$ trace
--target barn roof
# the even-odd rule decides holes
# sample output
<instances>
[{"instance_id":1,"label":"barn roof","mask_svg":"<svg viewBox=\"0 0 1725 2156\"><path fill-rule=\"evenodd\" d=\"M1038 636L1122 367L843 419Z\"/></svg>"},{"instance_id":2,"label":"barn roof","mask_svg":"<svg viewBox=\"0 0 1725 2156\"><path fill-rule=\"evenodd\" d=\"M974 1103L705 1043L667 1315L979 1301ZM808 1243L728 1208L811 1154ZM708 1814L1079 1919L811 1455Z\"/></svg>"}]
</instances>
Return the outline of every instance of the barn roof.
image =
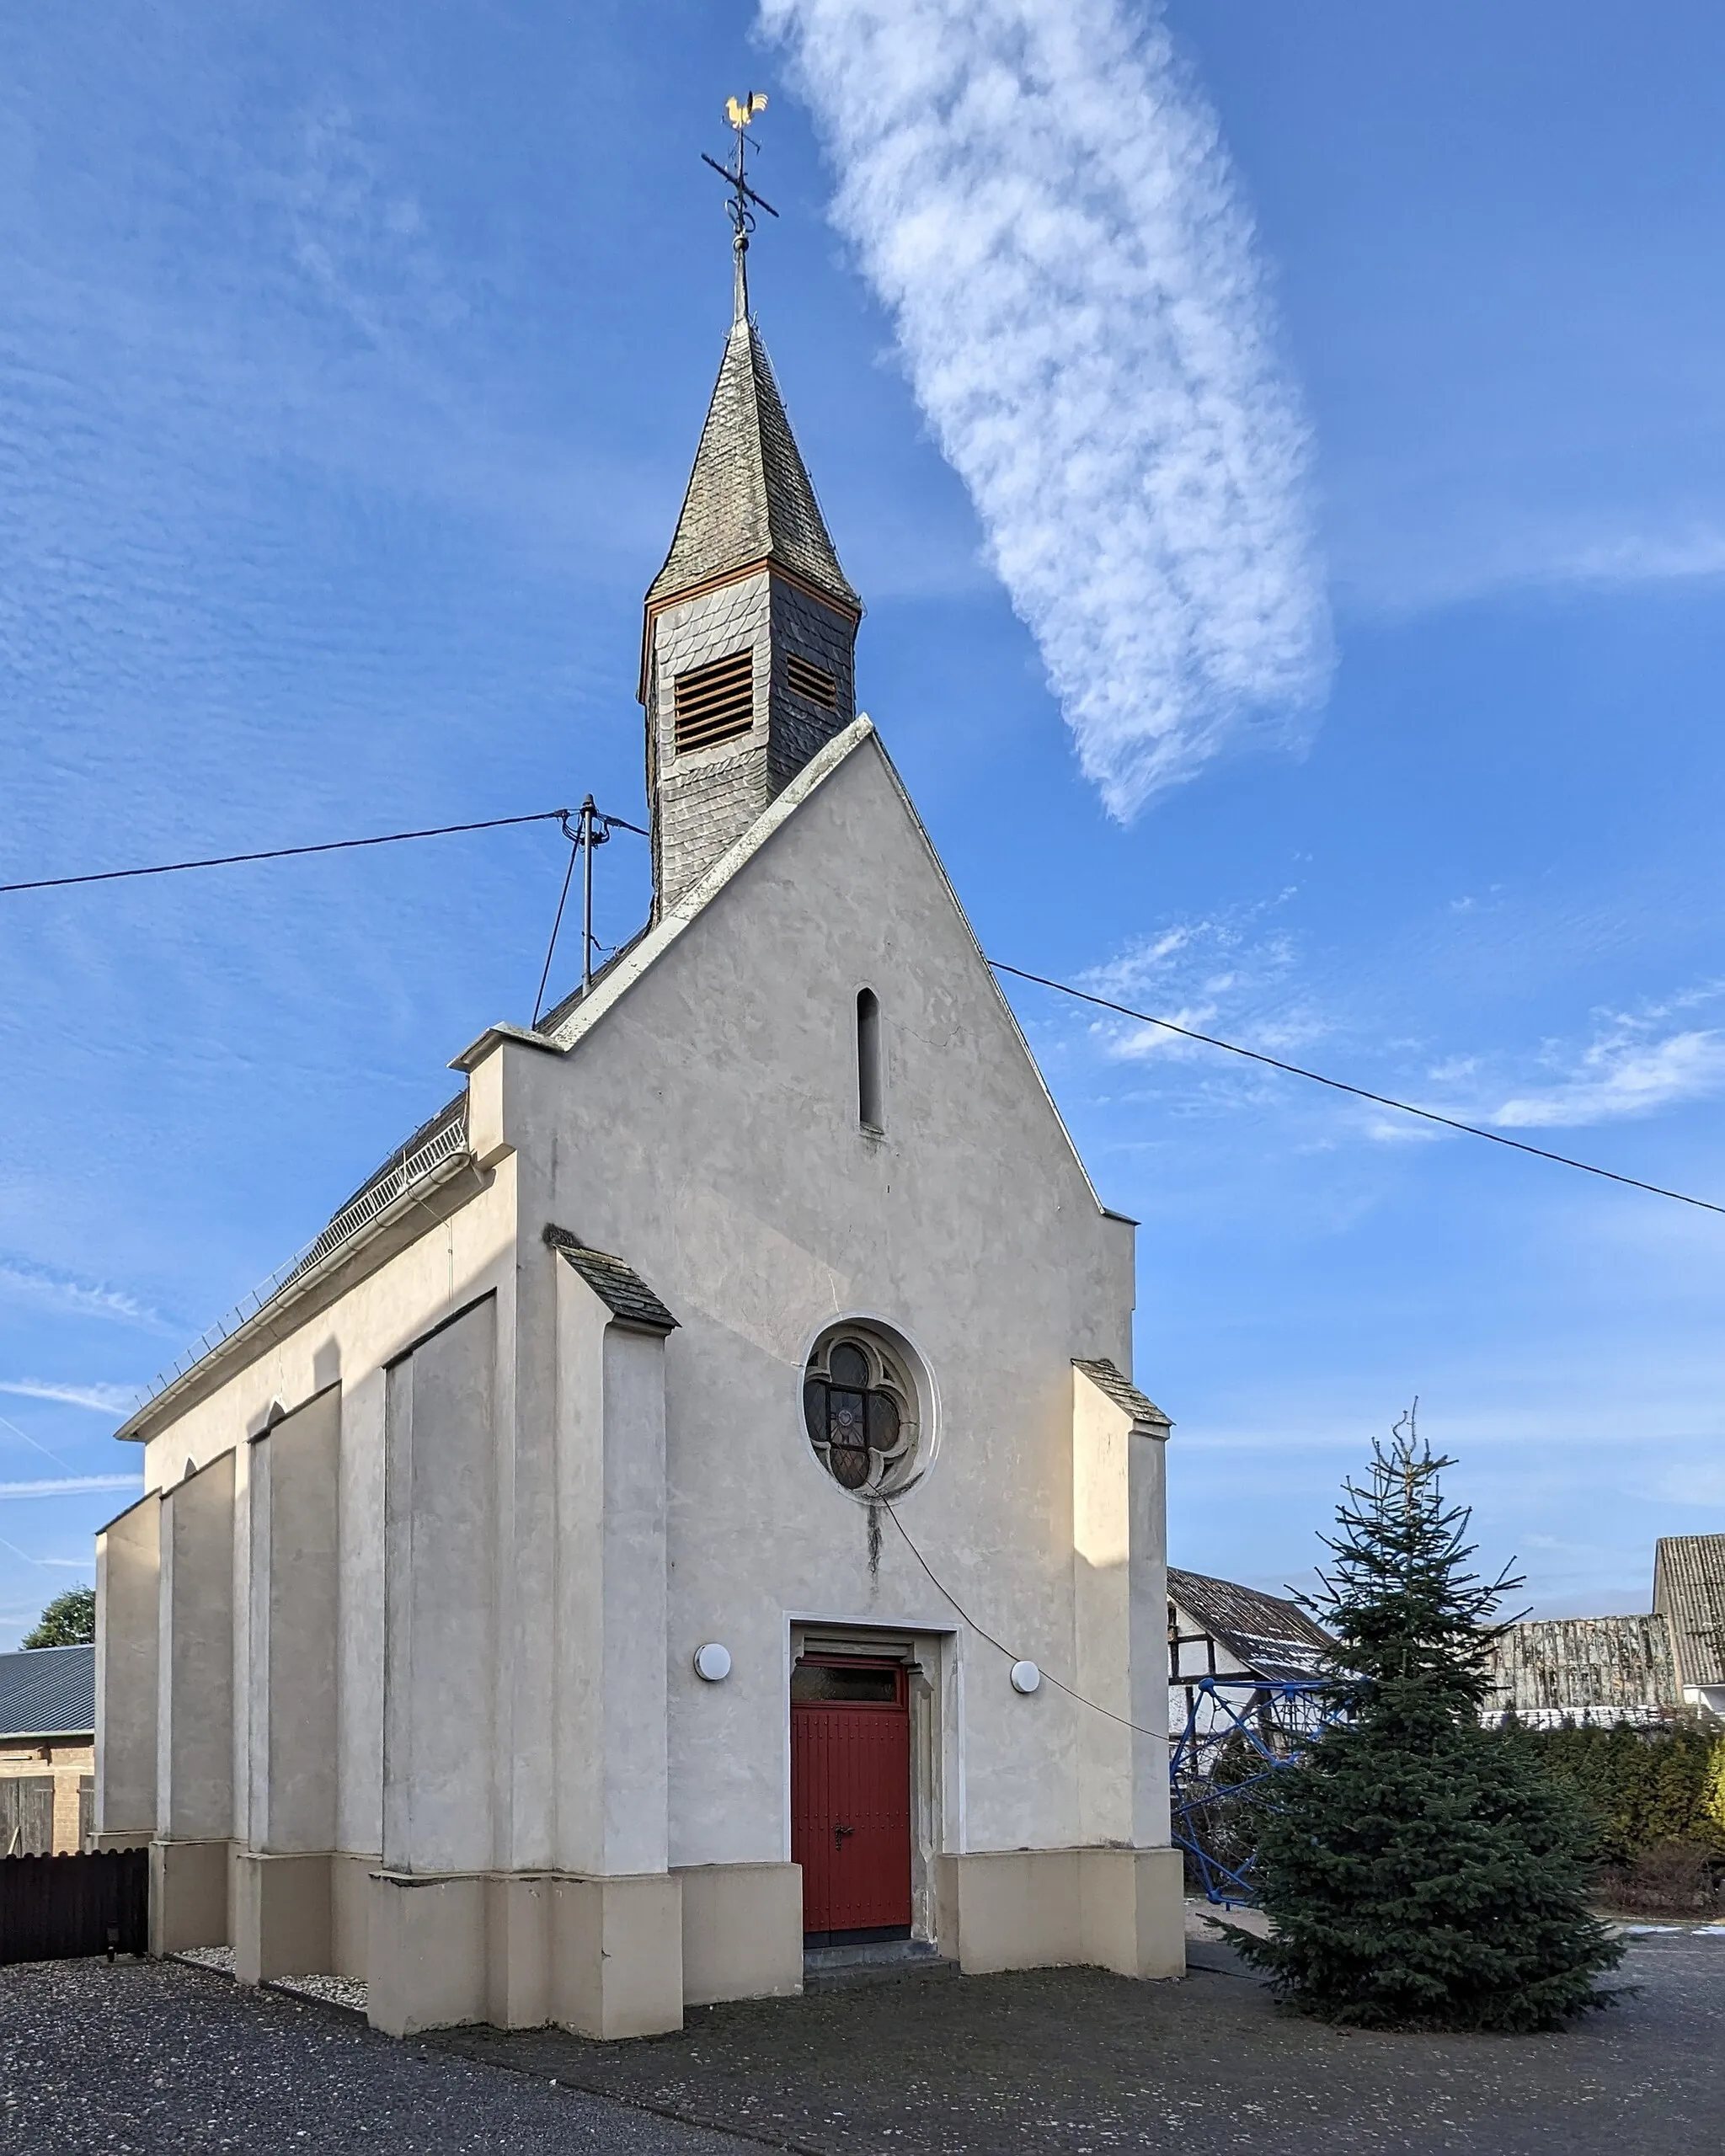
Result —
<instances>
[{"instance_id":1,"label":"barn roof","mask_svg":"<svg viewBox=\"0 0 1725 2156\"><path fill-rule=\"evenodd\" d=\"M1656 1545L1653 1606L1669 1622L1672 1649L1683 1683L1694 1687L1725 1684L1725 1534L1660 1538Z\"/></svg>"},{"instance_id":2,"label":"barn roof","mask_svg":"<svg viewBox=\"0 0 1725 2156\"><path fill-rule=\"evenodd\" d=\"M24 1650L0 1655L0 1742L51 1737L92 1737L94 1730L95 1648L92 1644Z\"/></svg>"},{"instance_id":3,"label":"barn roof","mask_svg":"<svg viewBox=\"0 0 1725 2156\"><path fill-rule=\"evenodd\" d=\"M1681 1698L1666 1618L1658 1614L1529 1621L1509 1626L1493 1650L1493 1706L1521 1715L1560 1713L1594 1719L1601 1713L1648 1711L1680 1705Z\"/></svg>"},{"instance_id":4,"label":"barn roof","mask_svg":"<svg viewBox=\"0 0 1725 2156\"><path fill-rule=\"evenodd\" d=\"M1274 1596L1234 1582L1169 1566L1167 1573L1168 1593L1177 1609L1226 1647L1231 1655L1252 1673L1272 1681L1309 1678L1316 1673L1320 1655L1332 1644L1329 1636L1291 1598Z\"/></svg>"}]
</instances>

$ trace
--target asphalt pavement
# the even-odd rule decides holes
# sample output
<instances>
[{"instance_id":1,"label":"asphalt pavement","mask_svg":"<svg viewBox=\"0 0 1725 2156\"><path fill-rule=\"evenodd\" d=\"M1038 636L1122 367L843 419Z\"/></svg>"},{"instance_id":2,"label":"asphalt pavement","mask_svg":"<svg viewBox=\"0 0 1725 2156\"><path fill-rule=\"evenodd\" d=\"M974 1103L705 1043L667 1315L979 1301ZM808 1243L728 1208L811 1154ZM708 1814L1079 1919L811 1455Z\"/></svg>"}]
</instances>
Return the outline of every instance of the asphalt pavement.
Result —
<instances>
[{"instance_id":1,"label":"asphalt pavement","mask_svg":"<svg viewBox=\"0 0 1725 2156\"><path fill-rule=\"evenodd\" d=\"M692 2010L681 2035L606 2046L554 2032L450 2031L402 2044L373 2033L354 2015L178 1963L60 1962L0 1970L0 2146L25 2156L113 2151L143 2156L204 2156L204 2151L606 2152L740 2156L761 2146L832 2156L921 2150L947 2156L1087 2156L1147 2148L1207 2156L1247 2148L1285 2156L1412 2151L1439 2156L1719 2156L1725 2148L1725 1937L1679 1930L1634 1938L1610 2007L1556 2035L1511 2038L1344 2034L1279 2012L1262 1986L1217 1958L1178 1985L1137 1984L1084 1969L887 1986Z\"/></svg>"}]
</instances>

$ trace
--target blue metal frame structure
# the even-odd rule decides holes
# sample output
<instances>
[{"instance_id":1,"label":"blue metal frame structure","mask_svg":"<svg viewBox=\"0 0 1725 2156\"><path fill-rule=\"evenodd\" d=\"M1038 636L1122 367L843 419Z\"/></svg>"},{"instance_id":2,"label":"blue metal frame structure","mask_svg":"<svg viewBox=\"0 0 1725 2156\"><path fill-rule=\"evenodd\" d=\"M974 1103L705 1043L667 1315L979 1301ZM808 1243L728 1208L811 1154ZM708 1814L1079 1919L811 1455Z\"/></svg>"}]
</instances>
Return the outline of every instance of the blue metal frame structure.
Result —
<instances>
[{"instance_id":1,"label":"blue metal frame structure","mask_svg":"<svg viewBox=\"0 0 1725 2156\"><path fill-rule=\"evenodd\" d=\"M1250 1856L1235 1866L1206 1846L1205 1822L1210 1808L1261 1785L1279 1771L1297 1764L1317 1733L1340 1720L1332 1684L1321 1678L1274 1679L1244 1673L1180 1678L1177 1684L1188 1697L1184 1726L1171 1738L1170 1769L1172 1840L1194 1865L1208 1901L1227 1908L1252 1902ZM1252 1770L1219 1783L1215 1775L1221 1753L1237 1738L1251 1756Z\"/></svg>"}]
</instances>

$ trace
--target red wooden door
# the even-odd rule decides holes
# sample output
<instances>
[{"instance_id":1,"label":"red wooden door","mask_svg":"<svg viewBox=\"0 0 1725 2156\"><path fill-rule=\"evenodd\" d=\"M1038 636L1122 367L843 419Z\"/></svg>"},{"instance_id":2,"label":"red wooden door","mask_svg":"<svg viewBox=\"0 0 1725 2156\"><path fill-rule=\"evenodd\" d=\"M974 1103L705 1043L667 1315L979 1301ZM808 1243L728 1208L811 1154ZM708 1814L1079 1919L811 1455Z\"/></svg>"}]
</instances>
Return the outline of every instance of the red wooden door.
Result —
<instances>
[{"instance_id":1,"label":"red wooden door","mask_svg":"<svg viewBox=\"0 0 1725 2156\"><path fill-rule=\"evenodd\" d=\"M803 1868L805 1938L813 1945L909 1935L911 1918L909 1715L905 1672L902 1668L803 1662L793 1674L792 1694L792 1855Z\"/></svg>"}]
</instances>

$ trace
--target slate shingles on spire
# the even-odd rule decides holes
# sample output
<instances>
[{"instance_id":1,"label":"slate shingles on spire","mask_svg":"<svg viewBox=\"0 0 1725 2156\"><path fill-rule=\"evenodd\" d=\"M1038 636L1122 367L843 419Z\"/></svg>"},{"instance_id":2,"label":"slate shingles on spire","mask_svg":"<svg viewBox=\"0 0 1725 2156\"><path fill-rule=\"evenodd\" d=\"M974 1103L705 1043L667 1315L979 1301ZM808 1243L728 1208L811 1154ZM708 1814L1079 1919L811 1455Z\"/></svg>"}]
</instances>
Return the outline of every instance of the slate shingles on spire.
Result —
<instances>
[{"instance_id":1,"label":"slate shingles on spire","mask_svg":"<svg viewBox=\"0 0 1725 2156\"><path fill-rule=\"evenodd\" d=\"M740 313L731 329L670 554L646 595L649 610L686 591L765 561L772 562L853 614L861 615L861 601L842 571L788 419L764 345L746 315Z\"/></svg>"}]
</instances>

